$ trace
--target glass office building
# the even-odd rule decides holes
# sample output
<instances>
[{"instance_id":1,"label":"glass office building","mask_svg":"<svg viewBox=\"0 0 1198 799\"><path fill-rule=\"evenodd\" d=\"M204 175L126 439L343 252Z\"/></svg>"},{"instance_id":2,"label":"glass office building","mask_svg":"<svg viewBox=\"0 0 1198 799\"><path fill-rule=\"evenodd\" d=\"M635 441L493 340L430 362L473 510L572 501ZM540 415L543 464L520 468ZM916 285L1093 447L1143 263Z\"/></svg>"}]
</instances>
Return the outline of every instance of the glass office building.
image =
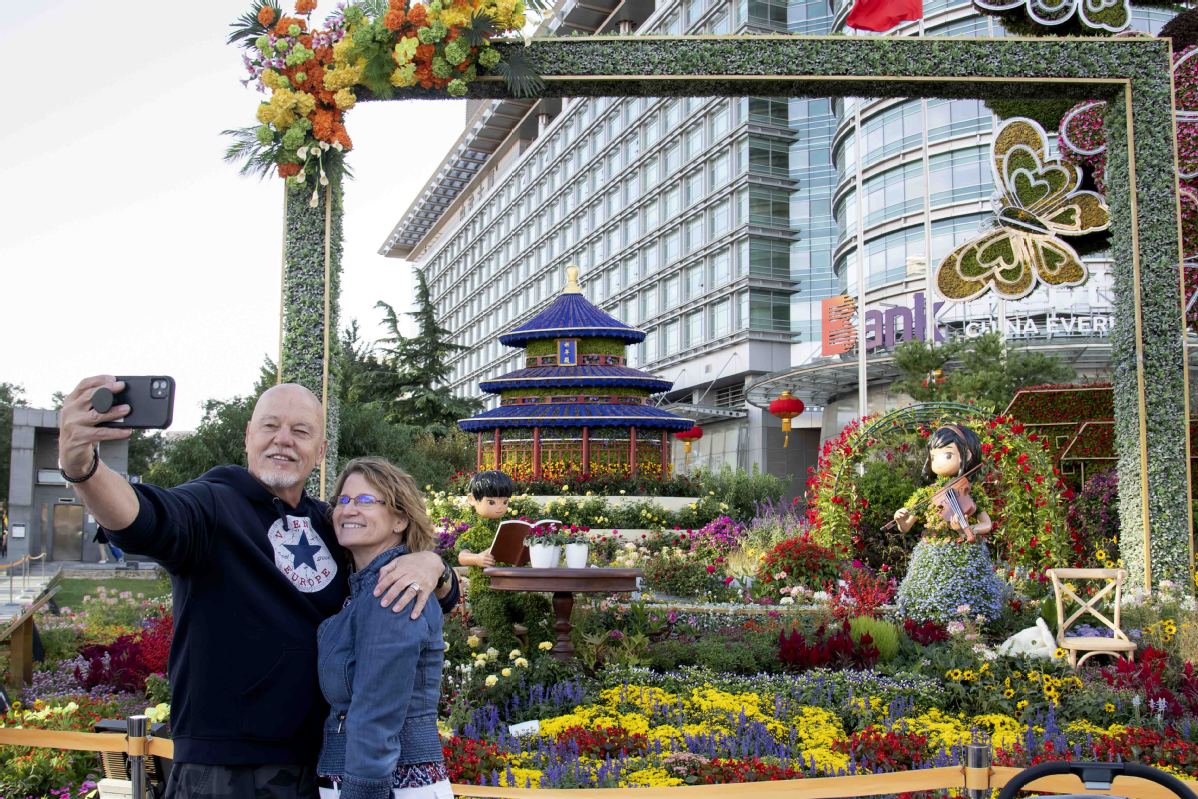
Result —
<instances>
[{"instance_id":1,"label":"glass office building","mask_svg":"<svg viewBox=\"0 0 1198 799\"><path fill-rule=\"evenodd\" d=\"M478 383L518 367L520 352L501 346L497 336L527 320L559 294L568 264L579 265L587 299L648 334L642 344L629 349L630 364L674 381L662 404L699 421L705 431L690 465L756 467L803 481L821 435L856 406L856 366L821 352L824 300L857 292L858 274L865 274L867 307L901 308L923 298L928 250L934 261L976 234L992 215L993 184L987 158L993 118L979 101L722 98L596 98L486 101L469 103L466 129L380 250L385 255L407 258L425 271L440 320L467 349L453 360L452 388L464 396L479 396ZM688 0L653 3L570 2L558 13L555 32L827 34L841 31L849 3L820 0ZM927 35L1000 36L998 21L975 14L968 0L927 0L922 25ZM798 419L790 448L783 450L779 422L759 407L769 389L748 389L766 377L788 375L811 409ZM980 332L985 324L1004 330L1015 312L984 302L942 309L937 321L949 332ZM1033 296L1031 303L1089 304L1098 316L1110 291L1099 259L1094 281L1067 296ZM883 356L869 372L882 402L889 377ZM1159 14L1137 26L1157 31L1169 15ZM892 35L917 35L921 25L911 22ZM800 379L807 366L820 367L818 378ZM1100 341L1086 357L1103 358Z\"/></svg>"}]
</instances>

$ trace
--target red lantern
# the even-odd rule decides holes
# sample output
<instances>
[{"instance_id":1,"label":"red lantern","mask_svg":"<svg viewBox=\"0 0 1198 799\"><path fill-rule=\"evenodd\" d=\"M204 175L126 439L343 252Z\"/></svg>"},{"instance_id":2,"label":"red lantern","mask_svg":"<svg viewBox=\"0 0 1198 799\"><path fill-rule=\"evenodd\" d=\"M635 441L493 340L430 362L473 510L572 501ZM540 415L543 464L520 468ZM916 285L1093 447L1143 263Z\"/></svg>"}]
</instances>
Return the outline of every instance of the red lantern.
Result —
<instances>
[{"instance_id":1,"label":"red lantern","mask_svg":"<svg viewBox=\"0 0 1198 799\"><path fill-rule=\"evenodd\" d=\"M684 455L688 457L692 450L692 443L702 438L703 434L703 430L698 424L694 424L689 430L680 431L674 434L676 438L683 441L684 445Z\"/></svg>"},{"instance_id":2,"label":"red lantern","mask_svg":"<svg viewBox=\"0 0 1198 799\"><path fill-rule=\"evenodd\" d=\"M784 447L788 447L789 433L791 429L791 419L804 411L805 405L801 400L793 396L789 390L785 390L774 400L769 405L769 412L782 420L782 430L785 434Z\"/></svg>"}]
</instances>

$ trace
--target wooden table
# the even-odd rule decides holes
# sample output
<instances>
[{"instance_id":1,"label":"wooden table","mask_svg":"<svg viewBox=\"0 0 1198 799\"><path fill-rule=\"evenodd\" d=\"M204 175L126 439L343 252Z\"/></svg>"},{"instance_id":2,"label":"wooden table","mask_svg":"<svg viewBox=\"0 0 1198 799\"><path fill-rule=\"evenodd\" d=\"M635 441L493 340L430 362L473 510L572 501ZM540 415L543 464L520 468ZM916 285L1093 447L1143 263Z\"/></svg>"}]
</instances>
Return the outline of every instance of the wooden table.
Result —
<instances>
[{"instance_id":1,"label":"wooden table","mask_svg":"<svg viewBox=\"0 0 1198 799\"><path fill-rule=\"evenodd\" d=\"M483 570L493 590L552 593L555 618L554 629L557 635L552 654L557 660L567 660L575 656L570 637L572 626L570 621L575 593L613 593L637 590L637 579L644 574L639 568L593 568L575 569L565 568L491 567Z\"/></svg>"}]
</instances>

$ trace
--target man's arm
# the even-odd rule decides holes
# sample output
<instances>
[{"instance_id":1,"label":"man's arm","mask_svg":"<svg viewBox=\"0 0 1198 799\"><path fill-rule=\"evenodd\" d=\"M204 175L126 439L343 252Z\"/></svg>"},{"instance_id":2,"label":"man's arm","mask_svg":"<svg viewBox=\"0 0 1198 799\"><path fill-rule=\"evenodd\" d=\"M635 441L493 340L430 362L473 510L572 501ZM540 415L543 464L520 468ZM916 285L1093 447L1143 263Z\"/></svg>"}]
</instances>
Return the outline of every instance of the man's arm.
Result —
<instances>
[{"instance_id":1,"label":"man's arm","mask_svg":"<svg viewBox=\"0 0 1198 799\"><path fill-rule=\"evenodd\" d=\"M401 612L410 602L413 606L410 618L419 617L430 595L436 595L441 601L457 594L457 576L434 551L424 551L401 556L382 567L374 595L383 597L380 603L383 607L391 606L396 613ZM450 578L437 589L438 583L448 567ZM442 601L443 610L446 603Z\"/></svg>"},{"instance_id":2,"label":"man's arm","mask_svg":"<svg viewBox=\"0 0 1198 799\"><path fill-rule=\"evenodd\" d=\"M106 387L115 394L125 387L111 375L99 375L82 380L66 399L59 414L59 465L69 478L81 479L95 466L94 474L82 481L73 484L75 492L101 526L110 529L122 529L131 525L137 517L139 505L138 498L127 480L98 460L99 442L126 439L133 432L129 429L98 427L100 423L116 420L129 414L129 405L119 405L102 414L92 409L92 395L98 387Z\"/></svg>"}]
</instances>

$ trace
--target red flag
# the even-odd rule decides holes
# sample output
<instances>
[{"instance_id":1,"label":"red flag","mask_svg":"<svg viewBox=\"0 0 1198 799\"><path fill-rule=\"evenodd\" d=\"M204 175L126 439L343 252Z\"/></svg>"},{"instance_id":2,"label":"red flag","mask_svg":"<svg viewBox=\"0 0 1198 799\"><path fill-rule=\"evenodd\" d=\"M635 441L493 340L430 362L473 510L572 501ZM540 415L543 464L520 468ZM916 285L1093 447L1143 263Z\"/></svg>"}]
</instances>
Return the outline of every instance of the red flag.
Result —
<instances>
[{"instance_id":1,"label":"red flag","mask_svg":"<svg viewBox=\"0 0 1198 799\"><path fill-rule=\"evenodd\" d=\"M902 21L921 19L923 15L922 0L854 0L853 7L845 21L848 26L858 29L879 32L889 31Z\"/></svg>"}]
</instances>

